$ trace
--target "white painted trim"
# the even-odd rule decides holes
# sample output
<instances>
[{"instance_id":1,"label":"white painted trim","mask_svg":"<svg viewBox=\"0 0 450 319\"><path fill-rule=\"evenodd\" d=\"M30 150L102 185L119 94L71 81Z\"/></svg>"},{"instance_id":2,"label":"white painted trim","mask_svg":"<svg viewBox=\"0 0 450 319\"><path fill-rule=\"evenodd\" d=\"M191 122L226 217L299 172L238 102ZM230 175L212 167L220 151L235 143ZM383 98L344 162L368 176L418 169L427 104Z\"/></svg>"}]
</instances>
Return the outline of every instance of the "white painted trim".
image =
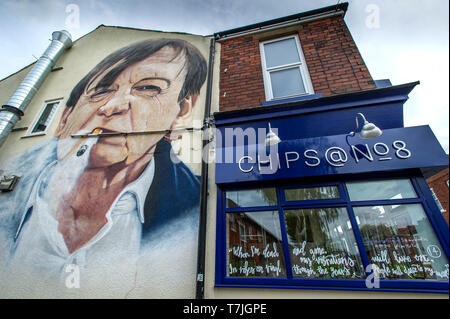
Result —
<instances>
[{"instance_id":1,"label":"white painted trim","mask_svg":"<svg viewBox=\"0 0 450 319\"><path fill-rule=\"evenodd\" d=\"M44 135L47 133L48 129L50 126L61 104L62 98L58 99L57 99L45 101L44 105L38 115L34 120L32 125L27 132L23 137L37 136ZM54 104L52 103L57 103L55 108L50 115L49 119L48 120L48 124L45 129L46 130L33 133L32 132L39 121L42 115L48 104Z\"/></svg>"},{"instance_id":2,"label":"white painted trim","mask_svg":"<svg viewBox=\"0 0 450 319\"><path fill-rule=\"evenodd\" d=\"M266 101L276 100L281 99L298 96L303 96L307 95L314 94L313 86L311 80L304 56L299 39L297 35L290 35L288 36L281 37L274 39L260 42L260 50L262 69L264 85ZM298 67L300 71L305 89L305 93L301 94L275 98L273 96L273 92L270 79L270 72L275 71L294 68L294 67ZM294 63L267 68L264 47L264 45L268 43L275 42L290 38L294 38L297 48L297 52L299 56L300 62Z\"/></svg>"}]
</instances>

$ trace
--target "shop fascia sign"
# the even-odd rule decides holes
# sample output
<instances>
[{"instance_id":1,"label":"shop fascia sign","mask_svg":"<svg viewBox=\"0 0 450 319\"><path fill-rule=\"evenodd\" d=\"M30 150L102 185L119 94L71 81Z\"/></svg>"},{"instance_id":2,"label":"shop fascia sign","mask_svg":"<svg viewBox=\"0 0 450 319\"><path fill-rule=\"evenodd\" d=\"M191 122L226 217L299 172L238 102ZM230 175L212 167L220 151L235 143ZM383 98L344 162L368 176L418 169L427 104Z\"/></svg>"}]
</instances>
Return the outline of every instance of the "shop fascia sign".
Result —
<instances>
[{"instance_id":1,"label":"shop fascia sign","mask_svg":"<svg viewBox=\"0 0 450 319\"><path fill-rule=\"evenodd\" d=\"M309 176L386 171L397 169L417 168L444 165L448 164L446 155L429 126L419 126L413 127L384 130L381 136L371 139L363 139L358 136L342 135L325 136L312 138L283 141L278 144L267 147L261 143L248 145L220 148L216 160L216 182L221 183ZM229 151L233 151L231 157Z\"/></svg>"},{"instance_id":2,"label":"shop fascia sign","mask_svg":"<svg viewBox=\"0 0 450 319\"><path fill-rule=\"evenodd\" d=\"M342 147L336 146L331 146L324 151L324 154L319 154L319 151L315 149L306 149L301 156L297 151L287 151L282 158L287 169L294 165L295 162L302 161L301 157L303 155L304 164L308 167L315 167L320 165L324 160L329 165L336 167L342 167L347 163L350 157ZM388 145L382 142L377 142L371 147L367 144L353 145L349 144L352 157L357 164L361 158L365 158L369 161L374 161L374 155L379 156L378 160L392 160L390 153L390 149ZM280 153L266 155L267 160L262 160L260 155L256 155L257 169L263 174L269 167L269 172L272 173L273 169L281 169ZM407 149L406 144L403 140L396 140L391 144L398 159L406 159L411 157L411 152ZM256 166L252 164L247 170L243 168L245 162L255 163L255 159L251 156L242 156L238 162L239 169L245 173L251 172Z\"/></svg>"}]
</instances>

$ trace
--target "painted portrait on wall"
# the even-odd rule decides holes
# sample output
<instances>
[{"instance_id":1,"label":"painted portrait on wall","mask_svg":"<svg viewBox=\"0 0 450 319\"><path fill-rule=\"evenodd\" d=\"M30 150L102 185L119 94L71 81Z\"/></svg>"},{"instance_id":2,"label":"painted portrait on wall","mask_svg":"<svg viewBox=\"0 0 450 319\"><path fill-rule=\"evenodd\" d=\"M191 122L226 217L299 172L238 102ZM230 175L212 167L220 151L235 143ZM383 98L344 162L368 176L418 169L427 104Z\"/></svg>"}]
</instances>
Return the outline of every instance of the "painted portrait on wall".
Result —
<instances>
[{"instance_id":1,"label":"painted portrait on wall","mask_svg":"<svg viewBox=\"0 0 450 319\"><path fill-rule=\"evenodd\" d=\"M14 158L15 168L22 176L14 192L2 195L0 203L1 277L3 291L25 286L30 296L42 294L83 297L187 297L187 289L194 291L200 188L200 179L182 161L175 161L170 141L179 138L177 129L191 127L193 111L206 78L207 68L205 58L197 48L187 41L179 39L154 39L131 44L112 53L95 66L72 90L60 119L54 138Z\"/></svg>"}]
</instances>

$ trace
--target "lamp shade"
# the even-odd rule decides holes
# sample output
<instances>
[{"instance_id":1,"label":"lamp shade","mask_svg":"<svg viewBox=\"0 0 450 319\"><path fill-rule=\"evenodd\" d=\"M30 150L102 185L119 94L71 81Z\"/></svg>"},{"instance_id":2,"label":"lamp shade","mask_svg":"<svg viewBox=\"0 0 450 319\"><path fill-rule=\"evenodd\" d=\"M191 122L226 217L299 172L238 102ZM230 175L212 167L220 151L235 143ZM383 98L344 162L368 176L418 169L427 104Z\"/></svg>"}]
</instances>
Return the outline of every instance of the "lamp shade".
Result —
<instances>
[{"instance_id":1,"label":"lamp shade","mask_svg":"<svg viewBox=\"0 0 450 319\"><path fill-rule=\"evenodd\" d=\"M356 121L356 130L349 133L350 136L354 136L355 134L358 130L359 125L358 120L358 114L363 119L364 123L362 128L360 132L360 137L366 139L371 138L375 138L381 135L382 135L382 130L379 128L374 124L367 121L365 117L362 113L357 113L357 115L355 119Z\"/></svg>"},{"instance_id":2,"label":"lamp shade","mask_svg":"<svg viewBox=\"0 0 450 319\"><path fill-rule=\"evenodd\" d=\"M281 139L272 131L270 123L269 124L269 131L266 136L265 141L265 145L268 146L275 145L281 142Z\"/></svg>"},{"instance_id":3,"label":"lamp shade","mask_svg":"<svg viewBox=\"0 0 450 319\"><path fill-rule=\"evenodd\" d=\"M379 136L382 134L382 130L372 123L366 122L363 126L363 127L360 133L361 138L374 138Z\"/></svg>"}]
</instances>

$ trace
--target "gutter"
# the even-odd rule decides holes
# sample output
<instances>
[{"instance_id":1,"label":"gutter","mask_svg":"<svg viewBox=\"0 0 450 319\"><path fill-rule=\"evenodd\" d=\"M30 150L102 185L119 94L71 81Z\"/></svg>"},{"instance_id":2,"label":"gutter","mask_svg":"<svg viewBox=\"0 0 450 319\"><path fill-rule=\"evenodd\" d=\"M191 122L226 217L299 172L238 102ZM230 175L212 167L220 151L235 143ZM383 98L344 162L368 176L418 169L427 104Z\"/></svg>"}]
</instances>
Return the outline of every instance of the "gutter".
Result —
<instances>
[{"instance_id":1,"label":"gutter","mask_svg":"<svg viewBox=\"0 0 450 319\"><path fill-rule=\"evenodd\" d=\"M208 195L208 170L209 154L207 151L206 154L202 154L207 158L202 157L201 180L200 212L199 221L198 245L197 260L196 296L196 299L203 299L204 297L205 258L206 242L207 203ZM211 97L215 48L215 40L213 36L210 41L210 52L208 70L208 76L204 118L204 122L203 126L204 130L202 150L204 151L210 141L210 128L212 123L211 120Z\"/></svg>"}]
</instances>

